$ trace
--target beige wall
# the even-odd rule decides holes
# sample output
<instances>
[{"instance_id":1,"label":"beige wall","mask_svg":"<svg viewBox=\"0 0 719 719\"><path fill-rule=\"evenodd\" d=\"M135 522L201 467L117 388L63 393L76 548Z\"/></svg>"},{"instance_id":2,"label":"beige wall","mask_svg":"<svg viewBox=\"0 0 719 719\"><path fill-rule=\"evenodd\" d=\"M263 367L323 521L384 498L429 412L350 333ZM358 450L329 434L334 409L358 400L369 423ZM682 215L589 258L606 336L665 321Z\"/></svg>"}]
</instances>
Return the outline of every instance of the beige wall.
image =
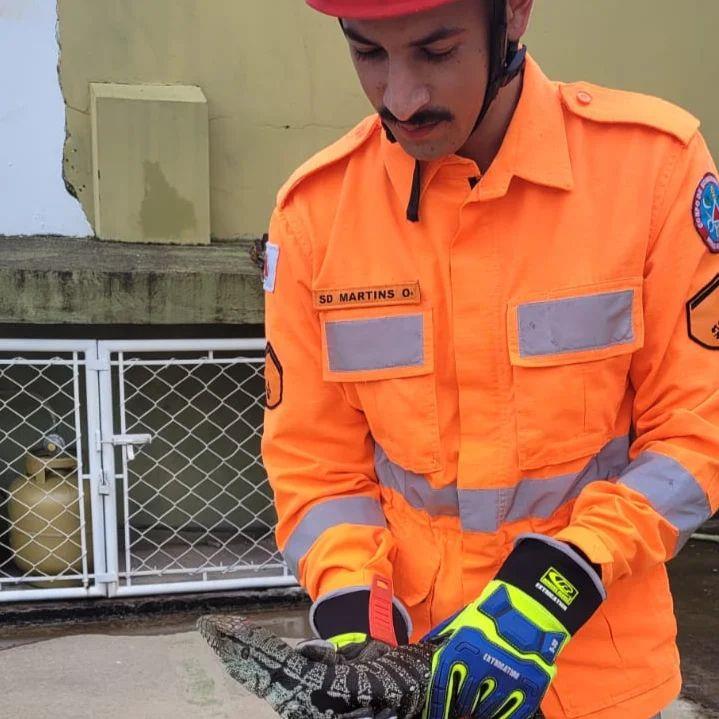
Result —
<instances>
[{"instance_id":1,"label":"beige wall","mask_svg":"<svg viewBox=\"0 0 719 719\"><path fill-rule=\"evenodd\" d=\"M719 101L716 53L716 38L719 31L719 4L713 0L535 0L535 12L531 29L526 41L529 48L551 77L570 81L583 79L609 86L661 96L685 107L702 120L704 133L715 155L719 160Z\"/></svg>"},{"instance_id":2,"label":"beige wall","mask_svg":"<svg viewBox=\"0 0 719 719\"><path fill-rule=\"evenodd\" d=\"M89 99L89 82L196 84L208 98L210 118L211 228L213 237L259 236L265 229L277 187L306 156L334 139L370 110L356 82L337 23L308 10L300 0L59 0L61 81L66 101L69 133L65 151L65 175L77 191L88 217L93 217ZM719 3L708 0L537 0L533 27L526 42L549 75L563 79L582 79L661 95L684 105L704 120L704 133L719 156L719 106L712 41L719 26Z\"/></svg>"},{"instance_id":3,"label":"beige wall","mask_svg":"<svg viewBox=\"0 0 719 719\"><path fill-rule=\"evenodd\" d=\"M309 10L301 0L59 0L61 82L68 109L68 139L65 152L67 177L76 190L88 217L93 218L91 139L89 108L89 82L145 83L177 83L200 86L208 100L210 121L211 233L215 237L259 236L265 231L276 191L290 172L308 156L337 137L370 111L353 77L337 24Z\"/></svg>"}]
</instances>

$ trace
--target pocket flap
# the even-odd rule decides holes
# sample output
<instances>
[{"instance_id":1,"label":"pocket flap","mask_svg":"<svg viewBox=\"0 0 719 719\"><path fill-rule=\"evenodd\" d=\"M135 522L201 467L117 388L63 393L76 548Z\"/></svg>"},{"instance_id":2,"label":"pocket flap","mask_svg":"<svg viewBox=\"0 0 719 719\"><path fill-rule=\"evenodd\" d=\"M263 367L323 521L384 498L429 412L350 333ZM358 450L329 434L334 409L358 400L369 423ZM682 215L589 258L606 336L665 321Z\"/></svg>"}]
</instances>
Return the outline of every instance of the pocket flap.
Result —
<instances>
[{"instance_id":1,"label":"pocket flap","mask_svg":"<svg viewBox=\"0 0 719 719\"><path fill-rule=\"evenodd\" d=\"M510 302L508 309L507 322L510 363L516 366L537 367L563 365L603 359L633 352L642 347L644 341L641 280L635 278L557 291L538 297L533 297Z\"/></svg>"},{"instance_id":2,"label":"pocket flap","mask_svg":"<svg viewBox=\"0 0 719 719\"><path fill-rule=\"evenodd\" d=\"M323 378L328 381L366 381L416 376L431 373L434 367L431 312L427 310L403 311L388 311L386 307L374 310L327 312L321 312L323 364Z\"/></svg>"}]
</instances>

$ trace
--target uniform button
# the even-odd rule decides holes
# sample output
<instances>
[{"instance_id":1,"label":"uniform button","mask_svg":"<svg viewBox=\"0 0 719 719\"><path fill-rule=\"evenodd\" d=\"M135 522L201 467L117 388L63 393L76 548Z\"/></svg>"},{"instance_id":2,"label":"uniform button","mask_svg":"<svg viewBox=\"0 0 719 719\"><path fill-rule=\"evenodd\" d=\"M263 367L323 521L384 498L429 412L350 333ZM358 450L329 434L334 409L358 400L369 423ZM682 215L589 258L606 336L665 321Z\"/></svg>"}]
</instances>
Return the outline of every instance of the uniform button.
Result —
<instances>
[{"instance_id":1,"label":"uniform button","mask_svg":"<svg viewBox=\"0 0 719 719\"><path fill-rule=\"evenodd\" d=\"M583 91L579 91L577 94L577 99L581 104L585 105L589 105L593 100L593 96L589 92Z\"/></svg>"}]
</instances>

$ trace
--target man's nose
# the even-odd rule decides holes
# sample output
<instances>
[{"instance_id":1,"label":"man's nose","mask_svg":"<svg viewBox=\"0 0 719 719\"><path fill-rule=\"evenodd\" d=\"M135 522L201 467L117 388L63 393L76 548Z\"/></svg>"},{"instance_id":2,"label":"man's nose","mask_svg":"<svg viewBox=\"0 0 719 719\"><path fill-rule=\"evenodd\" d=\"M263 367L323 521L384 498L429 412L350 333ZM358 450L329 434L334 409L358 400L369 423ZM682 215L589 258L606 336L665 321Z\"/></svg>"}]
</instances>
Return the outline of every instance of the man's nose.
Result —
<instances>
[{"instance_id":1,"label":"man's nose","mask_svg":"<svg viewBox=\"0 0 719 719\"><path fill-rule=\"evenodd\" d=\"M404 122L410 119L420 110L429 104L430 100L429 88L411 73L407 67L402 64L390 65L389 73L383 99L385 107L400 121Z\"/></svg>"}]
</instances>

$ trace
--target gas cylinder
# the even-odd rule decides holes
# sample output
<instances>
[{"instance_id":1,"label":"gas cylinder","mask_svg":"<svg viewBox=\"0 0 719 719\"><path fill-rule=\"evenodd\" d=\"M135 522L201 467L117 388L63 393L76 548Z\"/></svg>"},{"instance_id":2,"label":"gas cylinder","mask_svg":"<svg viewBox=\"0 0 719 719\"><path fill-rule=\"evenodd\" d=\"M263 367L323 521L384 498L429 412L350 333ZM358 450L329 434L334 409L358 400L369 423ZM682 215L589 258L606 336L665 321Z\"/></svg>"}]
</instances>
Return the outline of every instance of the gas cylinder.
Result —
<instances>
[{"instance_id":1,"label":"gas cylinder","mask_svg":"<svg viewBox=\"0 0 719 719\"><path fill-rule=\"evenodd\" d=\"M10 546L14 553L14 560L19 569L32 575L74 574L82 571L82 554L79 497L76 460L71 457L43 456L30 452L25 457L26 476L17 477L9 486L8 513L10 524ZM90 489L88 481L83 481L83 499L85 526L85 544L88 555L88 571L92 572L92 543ZM72 586L76 582L56 581L51 586Z\"/></svg>"}]
</instances>

